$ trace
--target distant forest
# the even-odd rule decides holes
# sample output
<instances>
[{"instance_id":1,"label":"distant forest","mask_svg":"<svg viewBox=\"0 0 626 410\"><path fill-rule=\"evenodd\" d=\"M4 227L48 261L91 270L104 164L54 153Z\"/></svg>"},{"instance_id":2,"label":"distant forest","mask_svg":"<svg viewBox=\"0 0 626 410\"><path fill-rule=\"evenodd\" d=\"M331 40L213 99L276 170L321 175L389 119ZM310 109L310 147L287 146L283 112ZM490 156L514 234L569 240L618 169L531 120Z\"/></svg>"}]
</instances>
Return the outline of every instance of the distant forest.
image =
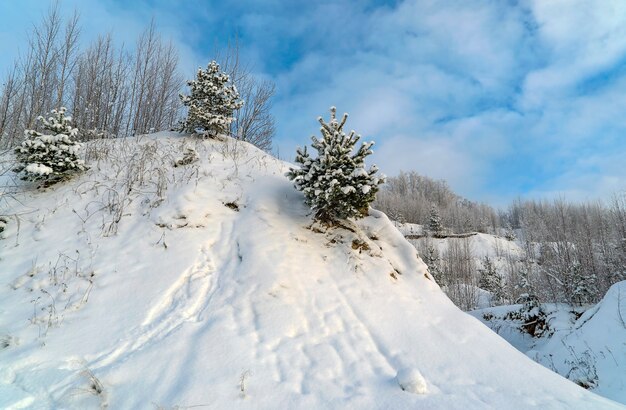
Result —
<instances>
[{"instance_id":1,"label":"distant forest","mask_svg":"<svg viewBox=\"0 0 626 410\"><path fill-rule=\"evenodd\" d=\"M428 242L428 237L422 242L420 256L424 259L454 301L465 309L474 308L478 297L475 287L486 282L484 276L495 269L503 282L488 291L497 294L496 304L515 303L520 295L531 293L544 302L564 302L572 304L583 304L597 302L612 284L626 279L626 194L616 194L608 201L576 203L561 199L539 201L518 199L503 210L497 210L489 205L472 202L454 193L444 181L432 179L413 172L402 172L397 177L389 177L373 206L381 210L397 221L424 225L431 236L440 237L472 232L480 232L514 240L521 246L523 253L520 257L498 251L501 261L479 260L468 244L469 239L451 238L447 252L441 256ZM433 225L433 212L443 227L439 233Z\"/></svg>"}]
</instances>

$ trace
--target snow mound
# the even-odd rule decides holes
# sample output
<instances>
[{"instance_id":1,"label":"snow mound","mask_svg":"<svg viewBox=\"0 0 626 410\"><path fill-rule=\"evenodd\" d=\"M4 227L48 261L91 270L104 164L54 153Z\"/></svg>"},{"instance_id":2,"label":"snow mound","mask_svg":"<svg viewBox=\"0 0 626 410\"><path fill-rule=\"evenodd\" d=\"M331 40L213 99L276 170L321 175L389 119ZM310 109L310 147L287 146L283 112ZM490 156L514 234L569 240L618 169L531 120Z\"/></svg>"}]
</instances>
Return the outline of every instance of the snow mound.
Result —
<instances>
[{"instance_id":1,"label":"snow mound","mask_svg":"<svg viewBox=\"0 0 626 410\"><path fill-rule=\"evenodd\" d=\"M10 215L0 244L0 332L0 408L34 407L40 409L67 408L260 408L483 409L488 408L611 409L624 407L587 391L530 360L475 319L457 309L430 278L416 252L384 214L374 211L360 221L325 231L314 224L301 196L283 175L289 166L243 142L193 139L169 132L138 138L94 141L86 145L90 170L74 180L37 192L22 184L5 199L0 215ZM426 379L428 394L406 394L397 387L399 383L423 393ZM174 165L191 148L199 159ZM0 183L12 187L5 174Z\"/></svg>"},{"instance_id":2,"label":"snow mound","mask_svg":"<svg viewBox=\"0 0 626 410\"><path fill-rule=\"evenodd\" d=\"M398 371L396 378L400 387L405 391L416 394L424 394L428 393L427 383L423 376L418 369L412 368L405 368Z\"/></svg>"}]
</instances>

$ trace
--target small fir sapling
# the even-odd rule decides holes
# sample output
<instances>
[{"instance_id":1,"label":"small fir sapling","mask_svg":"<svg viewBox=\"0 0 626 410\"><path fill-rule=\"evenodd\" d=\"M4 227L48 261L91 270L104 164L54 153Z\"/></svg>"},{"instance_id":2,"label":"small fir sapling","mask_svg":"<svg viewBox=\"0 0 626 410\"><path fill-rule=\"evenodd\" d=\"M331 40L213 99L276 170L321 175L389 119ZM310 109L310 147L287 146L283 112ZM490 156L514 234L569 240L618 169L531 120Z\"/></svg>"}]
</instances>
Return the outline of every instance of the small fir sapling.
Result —
<instances>
[{"instance_id":1,"label":"small fir sapling","mask_svg":"<svg viewBox=\"0 0 626 410\"><path fill-rule=\"evenodd\" d=\"M510 224L507 224L507 225L504 236L506 240L511 241L515 241L516 237L515 233Z\"/></svg>"},{"instance_id":2,"label":"small fir sapling","mask_svg":"<svg viewBox=\"0 0 626 410\"><path fill-rule=\"evenodd\" d=\"M18 166L13 170L22 174L24 180L40 180L55 181L65 178L70 174L87 169L83 160L78 157L82 145L75 140L78 130L71 125L71 118L65 116L66 108L62 107L57 110L51 110L51 116L47 119L41 116L37 119L42 123L43 133L32 130L25 130L26 139L15 149Z\"/></svg>"},{"instance_id":3,"label":"small fir sapling","mask_svg":"<svg viewBox=\"0 0 626 410\"><path fill-rule=\"evenodd\" d=\"M364 159L372 153L373 142L364 142L354 154L353 149L361 137L354 130L347 134L343 131L348 115L344 114L340 122L336 116L336 107L330 107L331 117L328 123L319 116L322 138L312 137L312 146L318 153L317 158L312 158L306 148L302 149L298 148L295 162L301 166L297 168L290 168L286 175L293 182L296 189L304 193L305 201L314 211L316 220L328 224L347 218L359 218L367 216L370 204L375 198L380 184L384 183L385 177L376 175L378 168L374 165L366 170Z\"/></svg>"},{"instance_id":4,"label":"small fir sapling","mask_svg":"<svg viewBox=\"0 0 626 410\"><path fill-rule=\"evenodd\" d=\"M507 316L509 319L522 320L521 329L534 337L540 337L550 330L547 321L547 315L542 306L538 298L535 294L531 283L529 279L529 271L523 268L519 273L519 281L516 287L522 291L516 302L522 304L521 310L510 312Z\"/></svg>"},{"instance_id":5,"label":"small fir sapling","mask_svg":"<svg viewBox=\"0 0 626 410\"><path fill-rule=\"evenodd\" d=\"M492 295L491 305L500 304L503 300L505 295L503 281L502 283L502 278L497 271L493 262L488 256L484 256L482 263L482 268L478 270L480 274L479 285L480 288L490 292Z\"/></svg>"},{"instance_id":6,"label":"small fir sapling","mask_svg":"<svg viewBox=\"0 0 626 410\"><path fill-rule=\"evenodd\" d=\"M445 287L447 284L445 280L444 273L441 264L441 259L437 250L434 246L430 245L427 250L426 260L425 262L427 265L431 274L435 280L440 286Z\"/></svg>"},{"instance_id":7,"label":"small fir sapling","mask_svg":"<svg viewBox=\"0 0 626 410\"><path fill-rule=\"evenodd\" d=\"M231 123L235 120L233 115L234 111L242 107L244 103L239 97L239 93L227 74L220 70L220 66L214 60L208 64L206 71L199 67L196 78L187 83L191 90L190 95L180 95L181 101L188 109L188 113L180 128L184 132L199 132L205 136L216 137L221 134L228 134Z\"/></svg>"},{"instance_id":8,"label":"small fir sapling","mask_svg":"<svg viewBox=\"0 0 626 410\"><path fill-rule=\"evenodd\" d=\"M431 208L429 222L429 229L431 233L434 237L441 237L444 233L444 229L439 212L436 206L433 204Z\"/></svg>"},{"instance_id":9,"label":"small fir sapling","mask_svg":"<svg viewBox=\"0 0 626 410\"><path fill-rule=\"evenodd\" d=\"M576 303L581 306L594 301L594 296L598 294L597 289L597 276L593 273L584 274L582 266L578 263L575 263L572 268L568 279L571 281L571 298L573 303Z\"/></svg>"}]
</instances>

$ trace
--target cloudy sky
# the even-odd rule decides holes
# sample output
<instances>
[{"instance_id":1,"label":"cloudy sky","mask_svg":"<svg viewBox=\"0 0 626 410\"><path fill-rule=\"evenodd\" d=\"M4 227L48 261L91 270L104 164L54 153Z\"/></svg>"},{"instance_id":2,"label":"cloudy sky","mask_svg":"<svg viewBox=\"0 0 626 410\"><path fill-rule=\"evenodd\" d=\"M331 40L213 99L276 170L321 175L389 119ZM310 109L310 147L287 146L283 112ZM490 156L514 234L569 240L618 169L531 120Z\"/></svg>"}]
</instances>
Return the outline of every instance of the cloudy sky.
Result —
<instances>
[{"instance_id":1,"label":"cloudy sky","mask_svg":"<svg viewBox=\"0 0 626 410\"><path fill-rule=\"evenodd\" d=\"M67 15L76 9L81 13L84 42L109 31L119 40L130 44L153 17L164 36L178 44L184 69L188 76L211 59L214 48L238 36L244 58L253 64L258 75L272 79L278 86L274 109L278 127L276 142L281 158L292 159L296 146L308 143L311 135L317 132L316 116L326 115L329 105L351 114L348 126L377 143L373 160L389 176L406 169L447 180L454 190L471 199L501 205L518 196L540 198L560 196L575 200L605 198L626 188L626 2L622 0L585 1L575 0L431 0L378 2L365 0L311 1L269 0L261 1L61 0L61 7ZM24 45L25 32L49 6L44 0L0 1L0 68L3 72Z\"/></svg>"}]
</instances>

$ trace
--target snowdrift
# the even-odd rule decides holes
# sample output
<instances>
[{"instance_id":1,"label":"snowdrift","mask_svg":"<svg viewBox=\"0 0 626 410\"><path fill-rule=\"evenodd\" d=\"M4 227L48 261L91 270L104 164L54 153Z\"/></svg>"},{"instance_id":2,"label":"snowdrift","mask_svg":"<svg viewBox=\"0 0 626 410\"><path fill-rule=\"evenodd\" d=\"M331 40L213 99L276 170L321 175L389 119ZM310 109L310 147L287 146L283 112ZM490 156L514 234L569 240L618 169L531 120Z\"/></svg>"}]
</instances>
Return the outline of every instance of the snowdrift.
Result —
<instances>
[{"instance_id":1,"label":"snowdrift","mask_svg":"<svg viewBox=\"0 0 626 410\"><path fill-rule=\"evenodd\" d=\"M595 306L584 313L569 330L557 332L542 348L526 353L539 362L578 383L587 386L597 393L622 403L626 403L626 280L615 284L608 291L604 298Z\"/></svg>"},{"instance_id":2,"label":"snowdrift","mask_svg":"<svg viewBox=\"0 0 626 410\"><path fill-rule=\"evenodd\" d=\"M78 179L38 192L21 183L10 193L6 187L3 214L10 215L0 247L0 408L220 408L517 409L608 409L624 407L587 391L532 361L479 322L455 307L429 276L414 248L382 213L372 210L368 218L327 231L311 224L310 212L284 175L289 166L246 144L233 141L206 141L165 133L134 139L96 141L87 146L90 170ZM5 175L2 185L9 188L12 182Z\"/></svg>"}]
</instances>

